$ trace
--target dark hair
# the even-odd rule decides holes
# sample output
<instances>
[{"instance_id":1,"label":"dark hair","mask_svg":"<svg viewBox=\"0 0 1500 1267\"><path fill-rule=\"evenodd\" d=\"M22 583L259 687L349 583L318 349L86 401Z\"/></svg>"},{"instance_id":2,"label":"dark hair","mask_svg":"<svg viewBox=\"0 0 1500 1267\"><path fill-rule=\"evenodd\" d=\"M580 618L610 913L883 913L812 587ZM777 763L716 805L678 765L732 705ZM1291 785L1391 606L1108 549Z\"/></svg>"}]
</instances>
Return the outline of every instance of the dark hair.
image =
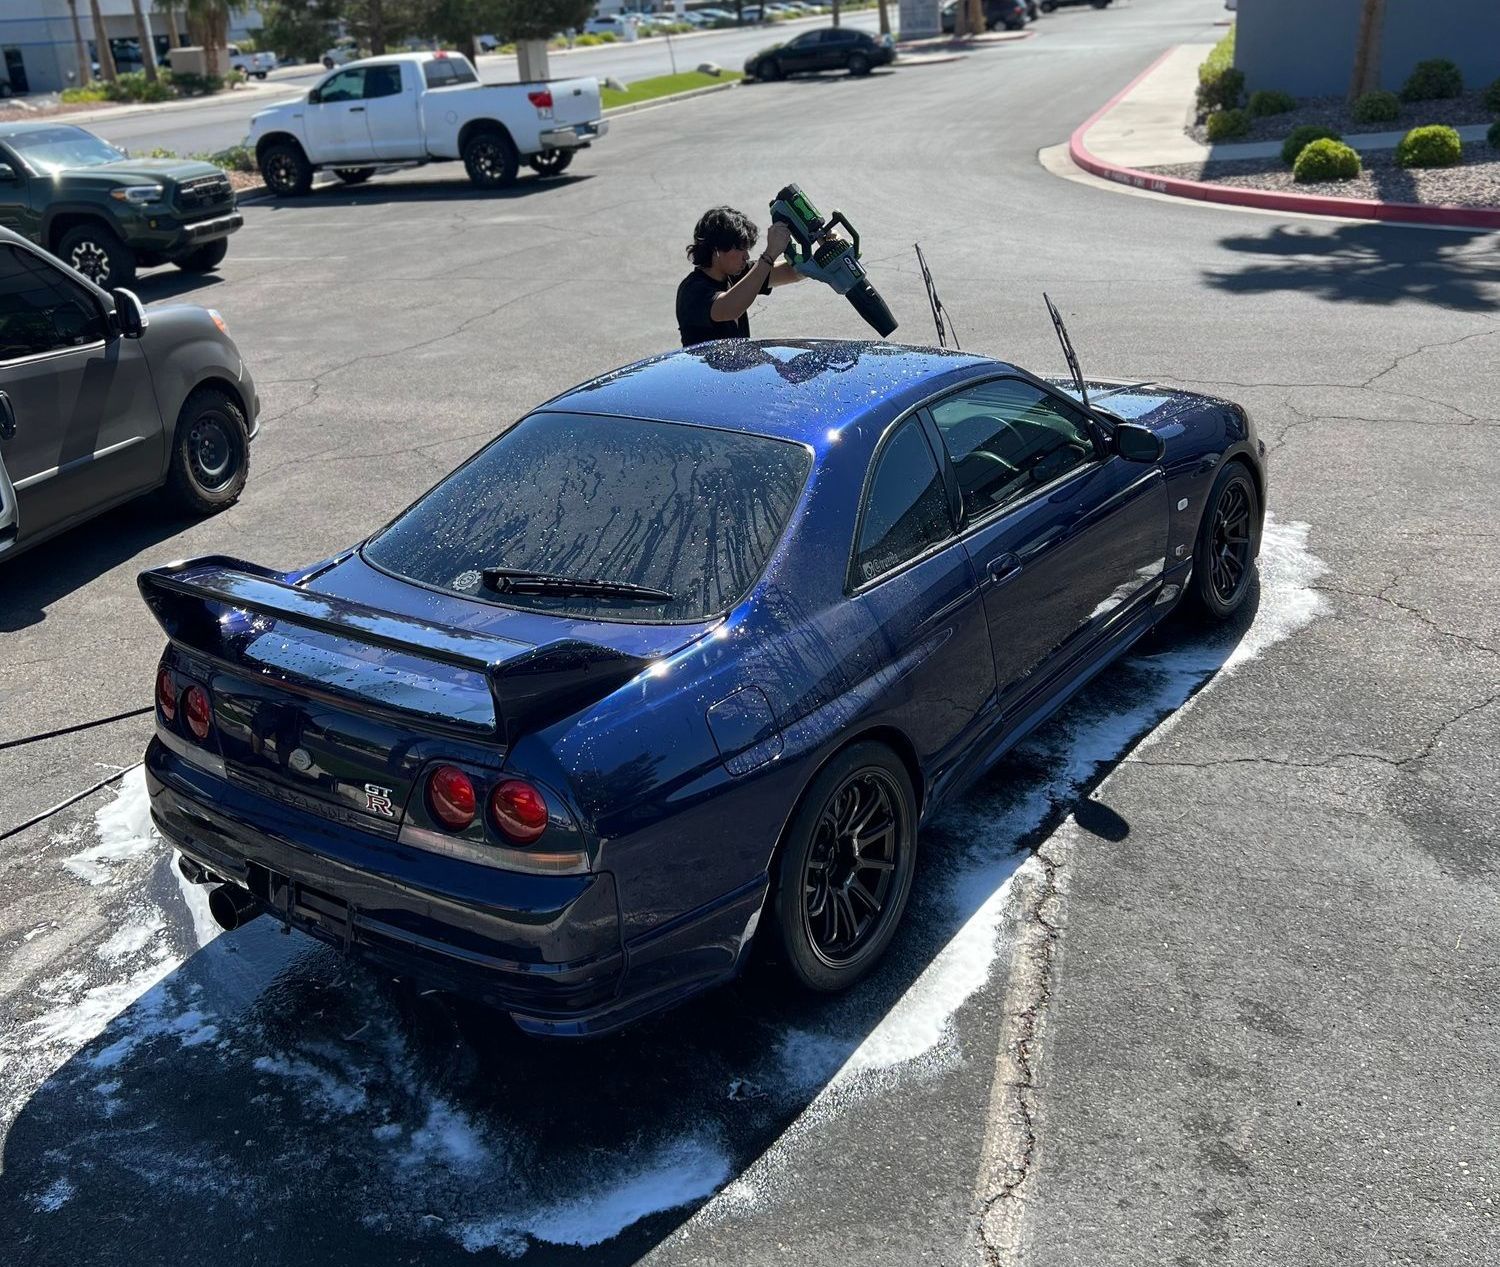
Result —
<instances>
[{"instance_id":1,"label":"dark hair","mask_svg":"<svg viewBox=\"0 0 1500 1267\"><path fill-rule=\"evenodd\" d=\"M706 211L695 226L693 242L687 247L687 255L694 265L706 267L712 264L714 252L738 249L749 250L759 238L759 228L740 211L726 206L719 206Z\"/></svg>"}]
</instances>

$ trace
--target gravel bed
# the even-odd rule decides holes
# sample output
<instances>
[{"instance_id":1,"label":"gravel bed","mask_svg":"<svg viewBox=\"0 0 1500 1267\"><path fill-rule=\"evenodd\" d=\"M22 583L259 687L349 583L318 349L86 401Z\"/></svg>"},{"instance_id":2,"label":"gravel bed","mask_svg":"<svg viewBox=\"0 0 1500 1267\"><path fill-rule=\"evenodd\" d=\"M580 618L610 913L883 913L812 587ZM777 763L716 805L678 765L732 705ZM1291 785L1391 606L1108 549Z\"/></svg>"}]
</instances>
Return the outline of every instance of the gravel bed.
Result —
<instances>
[{"instance_id":1,"label":"gravel bed","mask_svg":"<svg viewBox=\"0 0 1500 1267\"><path fill-rule=\"evenodd\" d=\"M1298 109L1288 113L1252 120L1250 134L1238 141L1265 141L1282 139L1298 126L1309 124L1328 127L1346 136L1360 133L1402 131L1421 125L1444 124L1455 127L1473 124L1488 124L1494 116L1482 105L1482 89L1450 99L1401 104L1400 117L1395 121L1370 124L1354 121L1348 102L1342 97L1310 98L1301 99ZM1194 124L1186 129L1189 136L1203 144L1209 144L1205 125Z\"/></svg>"},{"instance_id":2,"label":"gravel bed","mask_svg":"<svg viewBox=\"0 0 1500 1267\"><path fill-rule=\"evenodd\" d=\"M1394 151L1376 151L1362 155L1363 172L1353 180L1299 184L1294 181L1292 171L1276 158L1205 162L1148 168L1143 170L1176 178L1277 191L1392 202L1469 207L1500 207L1500 151L1481 142L1465 144L1465 162L1456 168L1403 170L1395 162Z\"/></svg>"}]
</instances>

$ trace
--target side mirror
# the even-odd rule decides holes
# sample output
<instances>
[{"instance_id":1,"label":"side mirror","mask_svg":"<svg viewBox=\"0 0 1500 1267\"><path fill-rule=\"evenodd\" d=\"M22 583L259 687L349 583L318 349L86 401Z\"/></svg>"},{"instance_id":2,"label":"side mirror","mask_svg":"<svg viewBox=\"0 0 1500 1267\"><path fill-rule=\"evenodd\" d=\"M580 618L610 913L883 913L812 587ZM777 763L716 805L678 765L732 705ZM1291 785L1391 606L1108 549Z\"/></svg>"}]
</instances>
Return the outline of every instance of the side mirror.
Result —
<instances>
[{"instance_id":1,"label":"side mirror","mask_svg":"<svg viewBox=\"0 0 1500 1267\"><path fill-rule=\"evenodd\" d=\"M142 303L136 294L130 290L121 288L110 292L115 304L116 321L121 334L127 338L140 338L149 326L149 318Z\"/></svg>"},{"instance_id":2,"label":"side mirror","mask_svg":"<svg viewBox=\"0 0 1500 1267\"><path fill-rule=\"evenodd\" d=\"M1160 436L1148 428L1137 424L1126 423L1116 426L1114 432L1115 446L1121 457L1128 461L1143 463L1155 463L1161 461L1165 453L1165 446Z\"/></svg>"},{"instance_id":3,"label":"side mirror","mask_svg":"<svg viewBox=\"0 0 1500 1267\"><path fill-rule=\"evenodd\" d=\"M321 94L319 88L314 88L309 90L307 98L308 104L319 104L321 101Z\"/></svg>"},{"instance_id":4,"label":"side mirror","mask_svg":"<svg viewBox=\"0 0 1500 1267\"><path fill-rule=\"evenodd\" d=\"M0 162L0 183L13 183L17 181L18 177L16 171L10 164L6 163Z\"/></svg>"}]
</instances>

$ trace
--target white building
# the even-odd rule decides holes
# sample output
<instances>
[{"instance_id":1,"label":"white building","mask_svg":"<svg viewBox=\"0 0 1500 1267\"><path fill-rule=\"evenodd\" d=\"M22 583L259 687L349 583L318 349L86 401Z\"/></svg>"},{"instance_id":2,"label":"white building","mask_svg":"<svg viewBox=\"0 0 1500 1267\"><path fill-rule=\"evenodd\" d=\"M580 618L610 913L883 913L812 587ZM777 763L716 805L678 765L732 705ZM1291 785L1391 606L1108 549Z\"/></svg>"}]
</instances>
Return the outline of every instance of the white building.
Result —
<instances>
[{"instance_id":1,"label":"white building","mask_svg":"<svg viewBox=\"0 0 1500 1267\"><path fill-rule=\"evenodd\" d=\"M81 83L69 0L4 0L0 5L0 93L20 94L57 91ZM123 70L139 70L138 32L131 0L98 0L107 35ZM95 34L89 0L76 0L76 9L86 55L97 61ZM168 22L164 13L154 12L153 0L140 1L159 53L167 48ZM259 12L232 10L229 39L236 40L252 33L262 26ZM186 19L180 8L176 14L179 32L186 37Z\"/></svg>"}]
</instances>

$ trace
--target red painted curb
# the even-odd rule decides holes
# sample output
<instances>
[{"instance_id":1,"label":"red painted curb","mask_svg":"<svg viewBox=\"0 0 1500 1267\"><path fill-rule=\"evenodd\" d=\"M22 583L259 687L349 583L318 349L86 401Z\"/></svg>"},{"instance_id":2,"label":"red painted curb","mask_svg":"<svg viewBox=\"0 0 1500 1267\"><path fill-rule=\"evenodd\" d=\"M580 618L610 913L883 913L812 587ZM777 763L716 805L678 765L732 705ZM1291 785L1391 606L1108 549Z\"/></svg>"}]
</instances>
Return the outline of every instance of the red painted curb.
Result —
<instances>
[{"instance_id":1,"label":"red painted curb","mask_svg":"<svg viewBox=\"0 0 1500 1267\"><path fill-rule=\"evenodd\" d=\"M1453 227L1500 229L1500 208L1470 208L1447 205L1415 204L1297 194L1227 186L1163 176L1106 162L1092 153L1084 142L1084 134L1170 55L1170 50L1147 68L1071 134L1068 153L1075 164L1087 172L1120 184L1170 196L1224 204L1318 215Z\"/></svg>"}]
</instances>

